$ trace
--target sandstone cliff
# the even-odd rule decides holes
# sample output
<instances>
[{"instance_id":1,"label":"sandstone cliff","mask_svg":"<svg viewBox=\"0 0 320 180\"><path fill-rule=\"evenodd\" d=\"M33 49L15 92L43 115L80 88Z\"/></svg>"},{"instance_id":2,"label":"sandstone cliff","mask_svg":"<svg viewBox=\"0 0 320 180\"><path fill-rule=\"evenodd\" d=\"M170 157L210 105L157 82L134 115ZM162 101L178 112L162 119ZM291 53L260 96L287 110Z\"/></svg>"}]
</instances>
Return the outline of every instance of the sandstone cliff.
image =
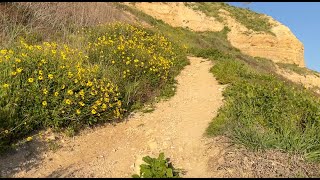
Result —
<instances>
[{"instance_id":1,"label":"sandstone cliff","mask_svg":"<svg viewBox=\"0 0 320 180\"><path fill-rule=\"evenodd\" d=\"M272 26L271 31L274 35L264 32L257 32L247 28L242 24L234 19L226 9L219 9L219 15L223 20L223 22L218 21L216 18L207 16L203 13L186 6L183 2L173 3L168 3L156 2L152 3L140 2L133 5L138 9L158 19L160 19L174 27L187 27L195 31L221 31L225 25L231 30L227 35L229 42L243 53L251 56L267 58L275 62L296 64L302 67L305 67L304 58L304 49L303 45L290 30L289 28L278 22L269 16L266 16L269 22Z\"/></svg>"}]
</instances>

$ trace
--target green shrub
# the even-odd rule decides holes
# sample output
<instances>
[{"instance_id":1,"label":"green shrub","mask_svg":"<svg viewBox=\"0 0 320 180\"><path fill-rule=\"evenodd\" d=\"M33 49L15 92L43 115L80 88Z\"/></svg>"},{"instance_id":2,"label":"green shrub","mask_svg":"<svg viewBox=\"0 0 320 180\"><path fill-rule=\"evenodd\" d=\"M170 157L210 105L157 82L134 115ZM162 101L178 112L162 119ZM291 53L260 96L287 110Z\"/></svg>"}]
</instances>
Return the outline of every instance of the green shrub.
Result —
<instances>
[{"instance_id":1,"label":"green shrub","mask_svg":"<svg viewBox=\"0 0 320 180\"><path fill-rule=\"evenodd\" d=\"M179 178L179 170L175 169L172 165L168 160L169 159L163 159L165 158L164 153L160 153L158 158L152 158L149 156L143 157L143 161L147 163L148 164L141 164L140 167L140 175L136 174L132 175L133 178Z\"/></svg>"}]
</instances>

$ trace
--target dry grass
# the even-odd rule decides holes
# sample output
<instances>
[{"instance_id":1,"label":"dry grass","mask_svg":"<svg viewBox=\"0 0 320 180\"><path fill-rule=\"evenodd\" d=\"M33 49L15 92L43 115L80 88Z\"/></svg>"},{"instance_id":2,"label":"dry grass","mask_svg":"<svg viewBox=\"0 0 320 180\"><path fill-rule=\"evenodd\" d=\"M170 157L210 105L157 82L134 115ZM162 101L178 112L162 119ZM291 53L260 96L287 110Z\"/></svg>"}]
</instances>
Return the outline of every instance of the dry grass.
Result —
<instances>
[{"instance_id":1,"label":"dry grass","mask_svg":"<svg viewBox=\"0 0 320 180\"><path fill-rule=\"evenodd\" d=\"M297 154L291 154L279 151L280 150L251 151L244 147L244 146L232 144L230 139L223 136L218 136L213 139L213 144L215 149L219 149L220 156L214 157L216 156L211 157L208 165L210 170L214 173L216 178L282 178L287 177L291 178L312 177L320 177L319 168L320 168L319 164L310 162L306 162L302 156Z\"/></svg>"},{"instance_id":2,"label":"dry grass","mask_svg":"<svg viewBox=\"0 0 320 180\"><path fill-rule=\"evenodd\" d=\"M80 28L96 25L102 23L108 23L118 21L129 23L137 23L136 18L132 15L115 7L113 3L109 2L19 2L15 3L0 3L0 39L1 41L0 46L6 47L12 44L20 36L27 36L34 41L48 40L57 39L65 41L66 37Z\"/></svg>"}]
</instances>

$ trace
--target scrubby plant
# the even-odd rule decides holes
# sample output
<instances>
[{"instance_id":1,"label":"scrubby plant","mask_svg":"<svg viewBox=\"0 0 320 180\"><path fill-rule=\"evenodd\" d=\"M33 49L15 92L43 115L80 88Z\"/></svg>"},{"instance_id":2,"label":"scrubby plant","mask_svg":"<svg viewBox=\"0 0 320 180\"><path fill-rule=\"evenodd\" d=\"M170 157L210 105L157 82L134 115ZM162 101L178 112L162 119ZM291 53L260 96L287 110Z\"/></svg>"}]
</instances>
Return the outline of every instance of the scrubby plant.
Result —
<instances>
[{"instance_id":1,"label":"scrubby plant","mask_svg":"<svg viewBox=\"0 0 320 180\"><path fill-rule=\"evenodd\" d=\"M141 27L137 27L129 24L115 23L107 25L103 25L89 32L89 41L87 49L91 63L99 63L111 72L109 75L120 88L125 96L126 102L131 105L140 101L144 102L149 97L164 86L168 81L172 81L173 78L181 68L187 64L187 60L185 58L185 50L173 43L167 38L161 34L146 29Z\"/></svg>"},{"instance_id":2,"label":"scrubby plant","mask_svg":"<svg viewBox=\"0 0 320 180\"><path fill-rule=\"evenodd\" d=\"M80 43L76 48L62 43L46 42L34 45L26 43L23 39L10 48L0 50L0 147L6 147L20 139L39 129L49 127L56 129L67 129L73 131L83 126L92 125L123 117L143 103L160 94L163 90L167 92L174 83L174 78L188 62L183 49L168 40L165 36L142 28L120 23L115 23L92 28L84 28L82 32L74 34Z\"/></svg>"},{"instance_id":3,"label":"scrubby plant","mask_svg":"<svg viewBox=\"0 0 320 180\"><path fill-rule=\"evenodd\" d=\"M177 178L181 177L179 175L180 171L172 166L172 164L167 158L166 160L163 152L159 154L158 158L152 158L149 156L147 156L143 157L143 161L147 163L148 164L141 164L140 167L140 175L136 174L132 175L133 178Z\"/></svg>"},{"instance_id":4,"label":"scrubby plant","mask_svg":"<svg viewBox=\"0 0 320 180\"><path fill-rule=\"evenodd\" d=\"M1 84L0 91L0 133L1 145L6 144L41 127L46 127L59 128L86 124L90 125L97 122L120 117L122 113L122 103L119 97L121 96L116 85L105 77L100 71L102 70L99 66L86 63L88 57L84 56L83 52L69 48L71 47L45 42L40 45L29 45L22 41L20 45L14 49L4 50L0 50L0 80Z\"/></svg>"}]
</instances>

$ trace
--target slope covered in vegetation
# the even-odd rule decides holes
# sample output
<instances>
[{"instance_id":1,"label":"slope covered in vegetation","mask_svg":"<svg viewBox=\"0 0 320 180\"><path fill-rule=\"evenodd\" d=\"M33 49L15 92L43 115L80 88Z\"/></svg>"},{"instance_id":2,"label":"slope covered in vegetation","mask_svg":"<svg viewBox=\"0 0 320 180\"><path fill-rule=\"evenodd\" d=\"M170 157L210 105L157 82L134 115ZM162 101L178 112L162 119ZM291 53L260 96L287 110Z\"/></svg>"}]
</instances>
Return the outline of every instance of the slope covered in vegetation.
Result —
<instances>
[{"instance_id":1,"label":"slope covered in vegetation","mask_svg":"<svg viewBox=\"0 0 320 180\"><path fill-rule=\"evenodd\" d=\"M0 128L1 132L0 141L1 149L5 150L7 146L11 145L21 138L25 137L36 130L46 127L57 129L66 129L72 132L82 126L104 122L122 117L160 93L165 95L170 94L171 87L164 91L160 91L174 84L173 79L187 62L184 49L170 41L164 36L146 29L127 24L117 23L88 27L72 34L77 39L77 47L72 47L73 43L41 42L33 44L26 43L24 39L11 45L11 48L1 49L0 66L2 70L0 74L1 89ZM25 140L30 141L31 136Z\"/></svg>"},{"instance_id":2,"label":"slope covered in vegetation","mask_svg":"<svg viewBox=\"0 0 320 180\"><path fill-rule=\"evenodd\" d=\"M308 160L315 161L320 161L320 107L319 96L311 90L307 89L300 85L296 84L276 73L275 64L270 60L262 58L256 58L243 54L231 45L227 39L227 33L231 30L226 27L221 32L194 32L187 28L173 27L164 22L142 12L133 7L118 3L111 3L119 12L129 12L142 22L148 23L148 28L139 26L120 23L115 23L103 25L85 25L77 27L74 22L67 25L64 34L57 30L57 36L51 37L45 37L45 33L37 30L32 33L23 31L12 36L7 36L9 31L4 31L2 37L12 37L7 45L3 45L0 54L0 122L0 148L3 150L22 139L29 141L29 136L37 130L49 127L59 130L65 130L72 133L83 127L118 119L122 119L135 109L139 108L142 104L152 100L156 96L173 96L175 83L174 78L188 62L185 55L190 55L207 58L215 62L211 71L221 84L228 85L224 92L225 104L219 111L218 116L213 119L207 130L207 135L211 137L222 135L231 138L235 143L244 145L250 149L274 149L292 153L298 153ZM270 31L270 26L252 12L247 10L237 10L233 16L249 28L258 31ZM227 8L231 11L237 8L222 4L199 3L197 8L213 16L217 8ZM23 23L18 26L28 31L29 26ZM46 41L54 38L56 41Z\"/></svg>"},{"instance_id":3,"label":"slope covered in vegetation","mask_svg":"<svg viewBox=\"0 0 320 180\"><path fill-rule=\"evenodd\" d=\"M261 58L255 58L241 54L238 50L232 47L227 40L226 34L229 30L226 28L220 32L195 32L181 28L175 28L171 27L162 21L153 19L151 16L144 14L133 9L128 9L137 16L150 23L160 31L167 34L173 39L184 41L184 43L188 45L189 53L197 56L209 58L217 64L212 68L212 72L222 84L230 84L223 94L226 98L225 106L220 110L218 117L214 119L208 129L208 134L212 136L219 135L225 135L240 143L252 148L261 149L273 148L284 150L288 152L298 152L304 154L309 160L319 160L319 118L320 109L318 96L314 93L297 84L295 84L279 75L275 71L274 64L269 60Z\"/></svg>"}]
</instances>

